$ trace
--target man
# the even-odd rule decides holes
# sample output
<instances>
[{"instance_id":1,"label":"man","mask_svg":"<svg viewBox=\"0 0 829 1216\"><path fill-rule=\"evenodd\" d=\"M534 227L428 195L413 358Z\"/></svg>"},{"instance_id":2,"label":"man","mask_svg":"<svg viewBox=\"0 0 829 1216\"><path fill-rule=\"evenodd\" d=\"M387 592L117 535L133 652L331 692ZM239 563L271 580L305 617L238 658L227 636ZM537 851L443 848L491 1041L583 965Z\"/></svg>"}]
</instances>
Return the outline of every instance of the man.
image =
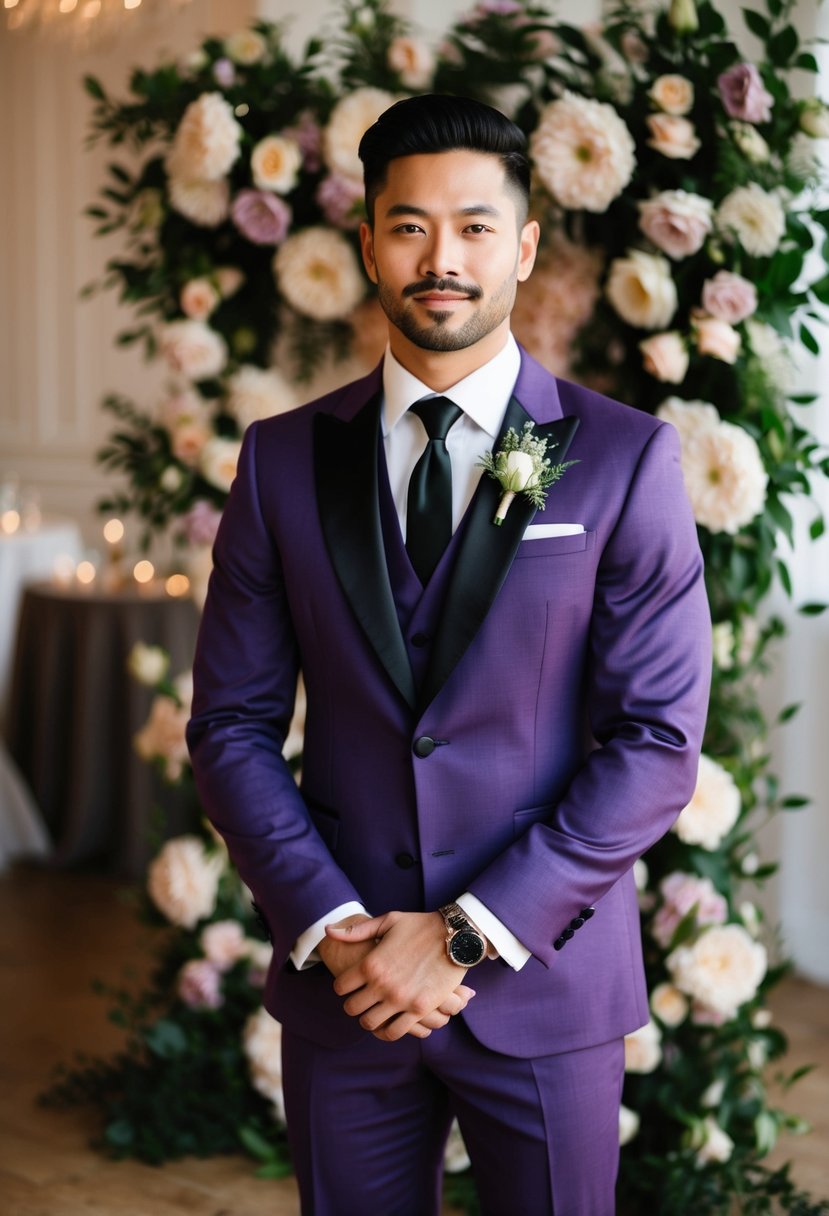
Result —
<instances>
[{"instance_id":1,"label":"man","mask_svg":"<svg viewBox=\"0 0 829 1216\"><path fill-rule=\"evenodd\" d=\"M198 648L190 742L200 793L268 924L275 948L265 1004L283 1024L283 1067L290 1136L305 1214L324 1216L428 1216L438 1210L442 1150L452 1115L460 1120L485 1214L516 1216L612 1216L625 1036L648 1019L632 864L665 831L693 792L708 691L710 626L694 525L682 488L676 433L653 418L548 375L514 344L508 325L516 288L531 272L540 230L528 219L529 173L522 132L495 110L464 98L421 97L401 101L382 116L361 141L369 219L361 231L364 261L389 321L389 349L375 373L299 410L250 427L221 529ZM574 461L538 508L517 494L501 527L492 523L503 490L476 462L529 420L553 462ZM308 696L302 787L298 791L280 755L301 667Z\"/></svg>"}]
</instances>

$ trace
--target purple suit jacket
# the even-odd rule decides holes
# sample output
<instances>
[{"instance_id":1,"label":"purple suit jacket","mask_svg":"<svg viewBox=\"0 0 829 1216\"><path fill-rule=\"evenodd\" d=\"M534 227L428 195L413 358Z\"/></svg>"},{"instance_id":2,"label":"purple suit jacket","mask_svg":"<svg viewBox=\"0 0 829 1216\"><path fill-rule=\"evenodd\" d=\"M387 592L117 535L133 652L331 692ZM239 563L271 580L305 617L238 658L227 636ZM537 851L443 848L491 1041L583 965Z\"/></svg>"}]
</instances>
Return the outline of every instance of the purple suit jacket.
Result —
<instances>
[{"instance_id":1,"label":"purple suit jacket","mask_svg":"<svg viewBox=\"0 0 829 1216\"><path fill-rule=\"evenodd\" d=\"M275 948L265 1004L290 1029L325 1044L340 1045L364 1033L344 1012L324 966L297 973L287 957L299 933L340 903L360 899L371 912L432 909L470 889L534 955L519 973L500 961L482 963L473 974L477 995L462 1016L481 1043L515 1057L548 1054L598 1044L632 1031L648 1019L633 862L667 830L694 790L710 677L710 622L695 527L682 483L677 435L670 425L549 375L525 353L505 425L528 417L564 444L576 429L567 457L578 461L549 492L543 512L516 498L501 529L491 523L500 489L486 476L429 587L413 596L398 526L390 522L379 437L380 370L303 408L250 427L215 546L215 561L197 649L190 745L200 796L270 927ZM301 791L280 756L301 667L308 703ZM583 522L584 534L522 541L524 527L533 522Z\"/></svg>"}]
</instances>

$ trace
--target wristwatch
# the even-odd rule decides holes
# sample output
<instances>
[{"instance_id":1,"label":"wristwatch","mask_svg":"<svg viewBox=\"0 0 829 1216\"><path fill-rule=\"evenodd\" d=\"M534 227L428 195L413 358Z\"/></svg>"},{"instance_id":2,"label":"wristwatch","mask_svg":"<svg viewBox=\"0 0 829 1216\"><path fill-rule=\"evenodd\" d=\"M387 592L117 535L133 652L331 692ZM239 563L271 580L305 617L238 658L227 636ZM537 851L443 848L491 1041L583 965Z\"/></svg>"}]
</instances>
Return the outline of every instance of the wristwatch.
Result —
<instances>
[{"instance_id":1,"label":"wristwatch","mask_svg":"<svg viewBox=\"0 0 829 1216\"><path fill-rule=\"evenodd\" d=\"M437 909L445 920L447 933L446 946L448 958L459 967L469 968L481 962L486 955L487 943L480 931L468 920L462 908L456 903L452 902Z\"/></svg>"}]
</instances>

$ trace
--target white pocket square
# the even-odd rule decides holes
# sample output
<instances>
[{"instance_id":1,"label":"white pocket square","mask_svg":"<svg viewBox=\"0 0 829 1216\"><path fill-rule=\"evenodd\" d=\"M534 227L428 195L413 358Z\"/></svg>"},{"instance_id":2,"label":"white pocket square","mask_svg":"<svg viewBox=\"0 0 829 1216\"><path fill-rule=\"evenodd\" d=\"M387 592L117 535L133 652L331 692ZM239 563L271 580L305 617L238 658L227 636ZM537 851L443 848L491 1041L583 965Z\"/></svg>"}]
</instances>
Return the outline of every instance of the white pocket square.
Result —
<instances>
[{"instance_id":1,"label":"white pocket square","mask_svg":"<svg viewBox=\"0 0 829 1216\"><path fill-rule=\"evenodd\" d=\"M584 525L577 523L550 523L548 524L530 524L526 528L522 539L526 541L548 537L556 537L580 534L584 532Z\"/></svg>"}]
</instances>

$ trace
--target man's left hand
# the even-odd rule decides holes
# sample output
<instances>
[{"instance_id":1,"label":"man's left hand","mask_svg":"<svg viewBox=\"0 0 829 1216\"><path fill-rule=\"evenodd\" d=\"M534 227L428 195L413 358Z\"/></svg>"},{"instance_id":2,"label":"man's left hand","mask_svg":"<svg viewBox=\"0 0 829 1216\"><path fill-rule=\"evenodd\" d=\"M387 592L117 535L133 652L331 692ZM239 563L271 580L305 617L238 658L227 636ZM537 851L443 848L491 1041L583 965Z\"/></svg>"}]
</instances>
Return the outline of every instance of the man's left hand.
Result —
<instances>
[{"instance_id":1,"label":"man's left hand","mask_svg":"<svg viewBox=\"0 0 829 1216\"><path fill-rule=\"evenodd\" d=\"M433 1014L444 1004L451 1005L453 996L459 988L471 996L475 993L461 984L467 972L450 961L445 949L446 929L440 913L409 913L394 911L341 928L327 925L326 935L342 941L376 940L376 947L356 965L341 973L334 982L335 992L345 997L344 1010L351 1016L358 1017L362 1026L379 1038L392 1041L403 1037L414 1025Z\"/></svg>"}]
</instances>

